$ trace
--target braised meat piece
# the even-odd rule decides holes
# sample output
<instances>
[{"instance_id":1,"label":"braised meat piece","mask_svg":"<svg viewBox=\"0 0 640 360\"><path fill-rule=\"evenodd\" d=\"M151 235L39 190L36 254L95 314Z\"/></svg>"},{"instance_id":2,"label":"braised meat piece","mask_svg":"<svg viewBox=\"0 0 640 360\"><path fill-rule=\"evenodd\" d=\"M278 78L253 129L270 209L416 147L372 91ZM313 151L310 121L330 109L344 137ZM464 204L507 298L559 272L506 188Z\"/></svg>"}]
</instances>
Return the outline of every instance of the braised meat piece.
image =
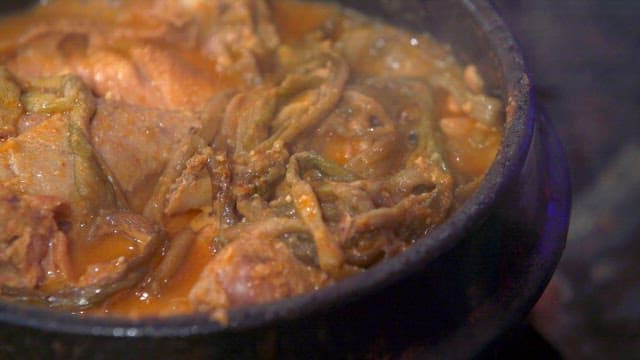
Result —
<instances>
[{"instance_id":1,"label":"braised meat piece","mask_svg":"<svg viewBox=\"0 0 640 360\"><path fill-rule=\"evenodd\" d=\"M462 68L457 65L457 59L451 55L451 50L437 45L434 39L426 35L417 35L407 39L405 33L398 29L384 24L369 25L363 18L357 18L345 22L343 31L337 40L336 47L341 54L343 54L358 76L365 76L403 78L419 78L427 80L434 88L441 88L450 93L451 99L468 115L477 120L494 125L498 124L502 109L500 101L483 93L481 81L474 81L470 84L465 83L465 74Z\"/></svg>"},{"instance_id":2,"label":"braised meat piece","mask_svg":"<svg viewBox=\"0 0 640 360\"><path fill-rule=\"evenodd\" d=\"M67 225L64 219L65 214L70 209L54 197L20 195L0 186L0 286L21 289L33 289L46 281L47 276L68 279L71 274L71 269L66 234L59 228Z\"/></svg>"},{"instance_id":3,"label":"braised meat piece","mask_svg":"<svg viewBox=\"0 0 640 360\"><path fill-rule=\"evenodd\" d=\"M126 212L128 205L108 168L89 140L89 123L95 112L95 100L90 92L78 78L71 76L33 79L21 94L21 105L28 114L39 114L39 121L16 136L9 138L0 145L0 181L3 185L0 204L0 222L5 230L0 255L3 264L0 276L4 280L2 296L21 297L55 306L72 307L85 307L123 288L130 287L139 281L154 252L161 247L161 230L151 222L141 216ZM122 234L135 244L128 255L92 263L74 258L73 254L80 249L93 247L110 234ZM55 278L46 285L44 273ZM72 264L85 264L72 270Z\"/></svg>"},{"instance_id":4,"label":"braised meat piece","mask_svg":"<svg viewBox=\"0 0 640 360\"><path fill-rule=\"evenodd\" d=\"M284 243L277 240L279 235L292 231L304 230L304 226L293 221L272 219L253 225L241 225L223 235L229 237L230 245L226 246L204 269L198 281L190 292L190 299L197 308L207 311L230 307L235 307L267 302L291 296L315 289L330 282L328 276L318 269L306 265L295 258Z\"/></svg>"},{"instance_id":5,"label":"braised meat piece","mask_svg":"<svg viewBox=\"0 0 640 360\"><path fill-rule=\"evenodd\" d=\"M140 212L152 194L153 186L160 176L170 158L177 150L182 140L190 136L196 130L203 126L197 113L182 111L167 111L119 102L99 100L97 104L97 110L90 127L91 141L104 160L125 193L132 209Z\"/></svg>"},{"instance_id":6,"label":"braised meat piece","mask_svg":"<svg viewBox=\"0 0 640 360\"><path fill-rule=\"evenodd\" d=\"M111 100L164 109L199 109L215 94L226 89L251 85L261 81L257 58L267 56L279 43L277 33L271 23L268 8L262 0L247 0L239 1L218 0L214 1L160 1L124 2L117 4L99 4L103 13L77 2L70 4L74 11L86 17L78 21L53 21L41 23L16 39L17 45L7 51L6 65L20 80L73 73L81 77L98 96ZM40 11L55 18L55 10L43 7Z\"/></svg>"},{"instance_id":7,"label":"braised meat piece","mask_svg":"<svg viewBox=\"0 0 640 360\"><path fill-rule=\"evenodd\" d=\"M71 73L77 74L99 96L116 101L125 101L133 104L168 109L190 109L202 107L210 97L226 86L215 77L200 70L178 53L157 45L133 42L123 50L114 48L95 40L99 44L94 44L91 37L83 33L52 32L42 34L25 43L6 65L18 78L22 79ZM79 48L70 51L71 46Z\"/></svg>"},{"instance_id":8,"label":"braised meat piece","mask_svg":"<svg viewBox=\"0 0 640 360\"><path fill-rule=\"evenodd\" d=\"M96 216L100 208L114 208L116 199L94 153L87 137L89 122L95 111L95 99L79 79L70 76L33 80L22 96L22 105L28 113L40 113L41 121L19 135L8 139L0 145L0 181L6 186L19 194L54 196L69 204L73 210L70 216L71 224L70 231L74 237L81 238L92 218Z\"/></svg>"}]
</instances>

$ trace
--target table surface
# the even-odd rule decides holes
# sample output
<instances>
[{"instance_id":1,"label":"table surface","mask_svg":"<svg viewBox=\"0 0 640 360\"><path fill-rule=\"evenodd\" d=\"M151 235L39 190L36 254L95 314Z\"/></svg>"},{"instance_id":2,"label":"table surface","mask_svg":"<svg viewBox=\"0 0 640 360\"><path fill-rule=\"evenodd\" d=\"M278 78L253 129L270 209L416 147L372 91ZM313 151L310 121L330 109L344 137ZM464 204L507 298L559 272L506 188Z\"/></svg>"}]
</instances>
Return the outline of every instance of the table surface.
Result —
<instances>
[{"instance_id":1,"label":"table surface","mask_svg":"<svg viewBox=\"0 0 640 360\"><path fill-rule=\"evenodd\" d=\"M573 201L572 218L566 250L558 270L545 294L531 316L531 322L537 331L566 358L627 358L640 355L640 209L640 72L637 67L640 56L640 1L618 0L494 0L497 9L503 16L520 42L535 83L537 100L547 110L565 145L570 165L573 185Z\"/></svg>"}]
</instances>

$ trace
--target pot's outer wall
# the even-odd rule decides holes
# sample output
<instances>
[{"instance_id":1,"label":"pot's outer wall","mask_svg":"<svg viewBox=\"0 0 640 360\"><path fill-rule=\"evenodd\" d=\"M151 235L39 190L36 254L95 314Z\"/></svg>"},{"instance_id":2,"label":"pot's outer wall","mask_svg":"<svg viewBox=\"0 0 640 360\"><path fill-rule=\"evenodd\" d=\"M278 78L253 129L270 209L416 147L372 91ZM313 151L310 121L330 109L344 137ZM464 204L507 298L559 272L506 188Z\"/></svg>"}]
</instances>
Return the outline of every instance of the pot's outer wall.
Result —
<instances>
[{"instance_id":1,"label":"pot's outer wall","mask_svg":"<svg viewBox=\"0 0 640 360\"><path fill-rule=\"evenodd\" d=\"M509 120L502 149L480 189L458 213L411 249L359 276L314 293L272 304L231 312L231 324L228 330L202 317L136 322L119 320L81 319L65 314L58 314L0 304L0 320L8 325L0 327L0 356L22 358L143 358L147 357L178 358L333 357L390 355L468 357L526 313L540 294L554 269L563 247L568 223L569 191L564 154L548 122L541 117L536 122L530 95L530 84L515 43L489 5L483 0L435 1L364 1L348 0L343 3L401 26L434 33L441 41L454 44L460 59L478 64L493 94L505 100ZM22 1L3 1L0 10L15 9Z\"/></svg>"}]
</instances>

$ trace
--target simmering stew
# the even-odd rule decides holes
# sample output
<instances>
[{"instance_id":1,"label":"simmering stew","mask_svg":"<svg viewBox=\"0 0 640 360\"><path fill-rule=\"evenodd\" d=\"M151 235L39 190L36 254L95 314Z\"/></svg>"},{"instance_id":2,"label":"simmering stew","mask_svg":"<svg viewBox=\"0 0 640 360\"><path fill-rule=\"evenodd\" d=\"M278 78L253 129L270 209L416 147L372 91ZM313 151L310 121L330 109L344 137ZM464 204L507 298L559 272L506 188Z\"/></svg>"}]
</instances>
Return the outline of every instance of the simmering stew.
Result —
<instances>
[{"instance_id":1,"label":"simmering stew","mask_svg":"<svg viewBox=\"0 0 640 360\"><path fill-rule=\"evenodd\" d=\"M57 0L43 2L29 11L0 19L0 297L5 301L32 303L72 312L134 317L204 312L224 323L227 309L277 300L317 289L368 268L401 252L442 222L473 191L495 157L502 136L503 108L498 100L486 94L482 78L474 65L460 65L448 48L427 35L411 33L332 4L284 0Z\"/></svg>"}]
</instances>

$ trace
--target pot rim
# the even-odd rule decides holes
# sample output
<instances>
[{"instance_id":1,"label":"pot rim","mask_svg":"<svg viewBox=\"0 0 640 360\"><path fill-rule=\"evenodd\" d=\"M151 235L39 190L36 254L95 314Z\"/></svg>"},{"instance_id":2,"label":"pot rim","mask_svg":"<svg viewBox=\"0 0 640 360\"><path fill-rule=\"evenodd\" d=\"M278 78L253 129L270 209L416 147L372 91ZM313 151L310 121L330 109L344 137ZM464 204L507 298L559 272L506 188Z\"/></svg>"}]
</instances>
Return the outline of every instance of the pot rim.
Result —
<instances>
[{"instance_id":1,"label":"pot rim","mask_svg":"<svg viewBox=\"0 0 640 360\"><path fill-rule=\"evenodd\" d=\"M323 310L327 310L339 303L352 301L422 269L425 265L452 248L473 231L474 227L481 223L498 200L516 181L524 164L532 138L534 123L534 107L530 81L519 47L504 22L487 0L460 0L468 13L486 36L496 56L506 89L506 117L503 142L493 163L478 188L459 210L438 226L427 236L417 240L409 249L376 265L364 272L315 291L270 303L229 310L229 325L222 325L203 314L196 314L159 318L143 318L138 320L71 314L14 304L0 303L0 322L59 333L121 337L169 337L230 332L252 329L279 321L292 319Z\"/></svg>"}]
</instances>

